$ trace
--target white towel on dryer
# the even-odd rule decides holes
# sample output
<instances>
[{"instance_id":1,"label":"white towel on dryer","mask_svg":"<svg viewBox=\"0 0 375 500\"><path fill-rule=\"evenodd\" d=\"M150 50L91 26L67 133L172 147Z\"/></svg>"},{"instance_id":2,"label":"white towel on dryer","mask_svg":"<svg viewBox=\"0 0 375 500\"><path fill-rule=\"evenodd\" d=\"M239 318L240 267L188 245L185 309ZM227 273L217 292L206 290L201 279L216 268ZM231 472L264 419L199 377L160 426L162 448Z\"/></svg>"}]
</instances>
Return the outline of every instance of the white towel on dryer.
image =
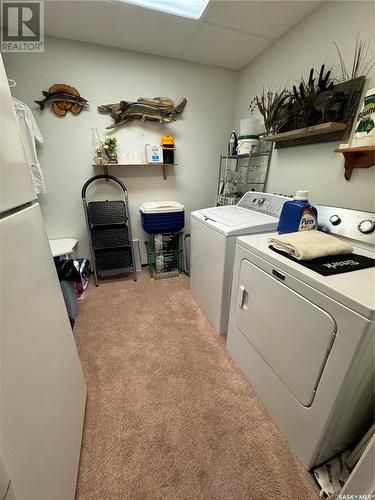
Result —
<instances>
[{"instance_id":1,"label":"white towel on dryer","mask_svg":"<svg viewBox=\"0 0 375 500\"><path fill-rule=\"evenodd\" d=\"M337 255L351 253L354 249L349 243L336 237L317 230L310 230L272 236L268 240L268 245L299 260L312 260L316 258L332 255Z\"/></svg>"}]
</instances>

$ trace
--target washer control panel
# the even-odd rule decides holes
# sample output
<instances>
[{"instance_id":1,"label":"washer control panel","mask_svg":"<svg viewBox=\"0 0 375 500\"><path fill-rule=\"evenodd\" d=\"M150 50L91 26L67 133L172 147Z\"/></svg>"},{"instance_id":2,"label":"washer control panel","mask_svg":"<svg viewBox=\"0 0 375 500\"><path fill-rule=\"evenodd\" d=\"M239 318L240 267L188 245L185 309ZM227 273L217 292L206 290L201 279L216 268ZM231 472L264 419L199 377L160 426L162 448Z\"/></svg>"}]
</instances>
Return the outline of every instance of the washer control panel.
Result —
<instances>
[{"instance_id":1,"label":"washer control panel","mask_svg":"<svg viewBox=\"0 0 375 500\"><path fill-rule=\"evenodd\" d=\"M281 212L282 207L285 202L286 201L291 199L286 196L279 195L268 193L261 192L249 191L242 197L237 206L244 208L260 212L277 217L279 217Z\"/></svg>"},{"instance_id":2,"label":"washer control panel","mask_svg":"<svg viewBox=\"0 0 375 500\"><path fill-rule=\"evenodd\" d=\"M375 213L335 207L331 207L322 205L316 205L318 213L318 221L319 227L324 231L336 235L342 236L368 244L375 245Z\"/></svg>"}]
</instances>

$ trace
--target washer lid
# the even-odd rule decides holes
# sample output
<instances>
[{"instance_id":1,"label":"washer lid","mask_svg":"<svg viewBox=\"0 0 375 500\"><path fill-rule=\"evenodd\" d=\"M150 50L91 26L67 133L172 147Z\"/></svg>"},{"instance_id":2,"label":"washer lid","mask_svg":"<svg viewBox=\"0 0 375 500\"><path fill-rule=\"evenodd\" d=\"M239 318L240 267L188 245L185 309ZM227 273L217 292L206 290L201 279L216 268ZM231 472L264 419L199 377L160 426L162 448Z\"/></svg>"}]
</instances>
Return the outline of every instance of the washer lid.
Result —
<instances>
[{"instance_id":1,"label":"washer lid","mask_svg":"<svg viewBox=\"0 0 375 500\"><path fill-rule=\"evenodd\" d=\"M223 206L208 208L192 212L191 216L226 236L231 236L240 235L258 232L271 231L277 228L278 218L273 216L236 206Z\"/></svg>"},{"instance_id":2,"label":"washer lid","mask_svg":"<svg viewBox=\"0 0 375 500\"><path fill-rule=\"evenodd\" d=\"M357 312L366 318L371 319L375 319L375 275L374 268L368 268L346 273L327 276L323 276L282 255L278 254L268 247L267 240L277 232L272 234L243 236L238 239L237 243L247 249L256 256L258 256L299 279L305 283L326 294L353 310ZM374 254L370 251L360 247L354 246L353 253L364 255L374 258ZM251 253L249 258L251 261Z\"/></svg>"}]
</instances>

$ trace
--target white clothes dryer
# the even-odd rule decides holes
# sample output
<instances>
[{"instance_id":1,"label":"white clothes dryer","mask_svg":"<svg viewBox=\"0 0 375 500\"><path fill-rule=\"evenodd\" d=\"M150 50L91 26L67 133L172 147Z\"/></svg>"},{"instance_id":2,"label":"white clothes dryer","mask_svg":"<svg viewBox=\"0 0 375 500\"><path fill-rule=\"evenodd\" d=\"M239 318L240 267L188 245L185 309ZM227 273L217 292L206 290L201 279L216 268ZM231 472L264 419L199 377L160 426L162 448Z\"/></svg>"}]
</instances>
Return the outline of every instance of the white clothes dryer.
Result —
<instances>
[{"instance_id":1,"label":"white clothes dryer","mask_svg":"<svg viewBox=\"0 0 375 500\"><path fill-rule=\"evenodd\" d=\"M375 258L375 214L371 213L333 207L317 206L319 227L324 231L351 242L355 252L349 257L333 256L330 265L337 268L351 266L351 272L326 276L270 249L267 241L271 234L240 237L237 242L227 345L230 353L262 400L288 441L307 469L320 464L355 442L372 425L374 418L374 328L375 306L375 268L357 269L359 259L355 255Z\"/></svg>"}]
</instances>

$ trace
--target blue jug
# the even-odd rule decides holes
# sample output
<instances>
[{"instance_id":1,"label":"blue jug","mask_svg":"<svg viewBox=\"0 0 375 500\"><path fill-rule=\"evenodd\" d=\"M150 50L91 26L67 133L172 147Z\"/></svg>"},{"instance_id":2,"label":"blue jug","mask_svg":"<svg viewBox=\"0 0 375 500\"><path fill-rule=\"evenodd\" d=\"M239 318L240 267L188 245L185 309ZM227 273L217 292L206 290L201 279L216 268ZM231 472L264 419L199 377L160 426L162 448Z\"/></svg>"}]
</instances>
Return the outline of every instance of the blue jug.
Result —
<instances>
[{"instance_id":1,"label":"blue jug","mask_svg":"<svg viewBox=\"0 0 375 500\"><path fill-rule=\"evenodd\" d=\"M277 229L278 233L281 234L310 230L318 228L317 219L317 210L308 201L308 191L297 191L295 198L293 200L287 201L283 205Z\"/></svg>"}]
</instances>

